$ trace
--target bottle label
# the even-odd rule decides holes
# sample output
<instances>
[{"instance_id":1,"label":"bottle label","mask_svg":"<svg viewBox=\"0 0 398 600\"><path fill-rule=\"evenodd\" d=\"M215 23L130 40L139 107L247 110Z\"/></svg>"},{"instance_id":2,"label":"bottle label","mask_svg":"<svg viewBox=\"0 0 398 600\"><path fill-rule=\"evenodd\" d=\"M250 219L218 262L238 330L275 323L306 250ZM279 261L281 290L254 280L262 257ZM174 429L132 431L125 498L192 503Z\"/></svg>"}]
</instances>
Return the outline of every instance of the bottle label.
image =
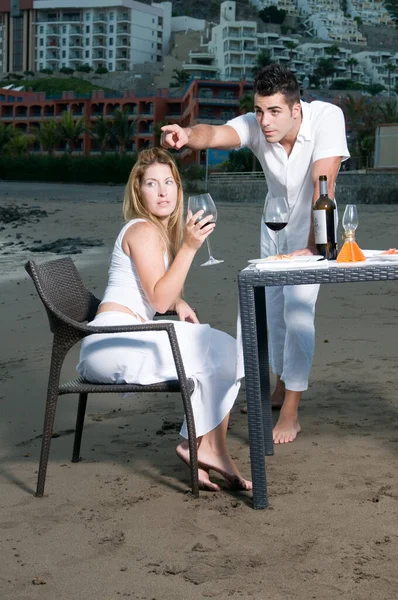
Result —
<instances>
[{"instance_id":1,"label":"bottle label","mask_svg":"<svg viewBox=\"0 0 398 600\"><path fill-rule=\"evenodd\" d=\"M314 224L315 242L318 246L318 244L327 244L327 229L326 210L315 210L313 214L314 218Z\"/></svg>"}]
</instances>

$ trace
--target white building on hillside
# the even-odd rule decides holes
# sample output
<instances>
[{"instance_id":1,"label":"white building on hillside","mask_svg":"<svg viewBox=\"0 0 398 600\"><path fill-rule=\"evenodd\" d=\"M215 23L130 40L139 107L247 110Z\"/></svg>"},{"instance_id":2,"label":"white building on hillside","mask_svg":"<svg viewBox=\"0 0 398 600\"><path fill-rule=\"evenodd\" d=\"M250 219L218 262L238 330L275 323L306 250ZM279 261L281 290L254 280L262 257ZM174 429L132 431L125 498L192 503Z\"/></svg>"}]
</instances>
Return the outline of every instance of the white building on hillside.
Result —
<instances>
[{"instance_id":1,"label":"white building on hillside","mask_svg":"<svg viewBox=\"0 0 398 600\"><path fill-rule=\"evenodd\" d=\"M104 67L111 71L126 71L132 69L134 64L148 62L152 63L161 62L163 54L167 53L170 39L172 2L148 5L132 0L34 0L35 20L36 69L49 68L55 70L65 67L75 68L86 63L94 68Z\"/></svg>"},{"instance_id":2,"label":"white building on hillside","mask_svg":"<svg viewBox=\"0 0 398 600\"><path fill-rule=\"evenodd\" d=\"M363 23L374 25L385 25L394 27L394 22L385 6L381 0L347 0L347 11L351 16L352 18L359 17Z\"/></svg>"},{"instance_id":3,"label":"white building on hillside","mask_svg":"<svg viewBox=\"0 0 398 600\"><path fill-rule=\"evenodd\" d=\"M392 90L394 90L398 85L398 52L394 54L388 51L368 51L364 50L352 56L361 64L364 69L364 71L370 78L372 83L378 83Z\"/></svg>"}]
</instances>

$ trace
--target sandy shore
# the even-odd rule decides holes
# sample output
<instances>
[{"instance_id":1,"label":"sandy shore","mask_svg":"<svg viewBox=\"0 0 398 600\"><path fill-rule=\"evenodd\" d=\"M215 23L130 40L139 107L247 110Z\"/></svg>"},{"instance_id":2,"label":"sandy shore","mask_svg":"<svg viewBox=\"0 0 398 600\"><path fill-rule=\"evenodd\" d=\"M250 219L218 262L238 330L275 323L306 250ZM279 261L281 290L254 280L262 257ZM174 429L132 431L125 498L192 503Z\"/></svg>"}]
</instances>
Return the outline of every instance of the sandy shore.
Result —
<instances>
[{"instance_id":1,"label":"sandy shore","mask_svg":"<svg viewBox=\"0 0 398 600\"><path fill-rule=\"evenodd\" d=\"M398 551L398 400L396 388L398 286L396 282L323 286L317 306L317 345L310 389L306 392L301 409L302 432L295 443L275 448L275 456L267 460L270 509L255 512L246 494L204 493L195 501L188 492L189 473L174 455L182 413L179 397L144 396L122 401L117 395L90 397L80 464L70 463L77 400L71 396L60 398L56 419L57 436L52 443L45 498L34 498L51 341L46 315L22 264L31 256L41 262L57 255L46 251L32 252L46 243L63 252L82 250L73 255L87 285L100 297L105 285L110 251L122 222L120 203L122 187L0 183L0 207L19 207L20 219L0 224L0 301L2 309L0 363L0 491L0 600L116 600L123 597L140 600L193 600L212 597L269 600L362 600L367 599L396 600ZM206 255L205 247L199 252L186 285L185 296L198 310L202 321L235 334L238 271L258 255L260 206L223 204L218 198L219 222L212 240L215 256L226 260L221 266L204 269L199 266ZM397 245L398 213L393 206L359 206L360 223L357 239L362 248L386 248ZM245 477L250 477L246 416L239 411L245 400L242 391L232 413L229 443ZM77 347L65 365L63 379L73 378L78 354ZM82 249L79 239L99 244Z\"/></svg>"}]
</instances>

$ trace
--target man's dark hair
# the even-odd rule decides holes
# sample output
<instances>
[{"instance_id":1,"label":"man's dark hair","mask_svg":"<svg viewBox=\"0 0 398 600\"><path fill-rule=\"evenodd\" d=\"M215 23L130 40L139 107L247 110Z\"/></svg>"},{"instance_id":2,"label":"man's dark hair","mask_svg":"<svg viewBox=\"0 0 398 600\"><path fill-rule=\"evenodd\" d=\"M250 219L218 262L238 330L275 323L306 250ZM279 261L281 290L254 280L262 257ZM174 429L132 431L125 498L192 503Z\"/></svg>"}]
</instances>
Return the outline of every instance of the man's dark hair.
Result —
<instances>
[{"instance_id":1,"label":"man's dark hair","mask_svg":"<svg viewBox=\"0 0 398 600\"><path fill-rule=\"evenodd\" d=\"M294 74L290 71L280 66L279 64L273 63L262 68L257 74L254 79L253 84L254 93L263 96L271 96L280 92L284 97L286 102L291 109L295 103L300 103L300 91L298 82Z\"/></svg>"}]
</instances>

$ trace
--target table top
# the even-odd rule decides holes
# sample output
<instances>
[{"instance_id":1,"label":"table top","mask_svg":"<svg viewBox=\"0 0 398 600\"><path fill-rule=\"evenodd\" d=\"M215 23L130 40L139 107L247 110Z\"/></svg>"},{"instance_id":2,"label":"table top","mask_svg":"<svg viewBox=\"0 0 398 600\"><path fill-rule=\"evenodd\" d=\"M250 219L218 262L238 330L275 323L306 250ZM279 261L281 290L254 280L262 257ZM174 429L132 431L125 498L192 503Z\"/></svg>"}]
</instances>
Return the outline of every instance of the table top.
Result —
<instances>
[{"instance_id":1,"label":"table top","mask_svg":"<svg viewBox=\"0 0 398 600\"><path fill-rule=\"evenodd\" d=\"M253 264L238 273L238 281L240 286L251 286L256 287L290 285L325 283L336 283L391 280L398 280L398 261L396 262L391 262L372 264L361 263L349 265L331 266L329 262L328 268L297 268L285 270L278 267L273 270L269 269L259 270Z\"/></svg>"}]
</instances>

